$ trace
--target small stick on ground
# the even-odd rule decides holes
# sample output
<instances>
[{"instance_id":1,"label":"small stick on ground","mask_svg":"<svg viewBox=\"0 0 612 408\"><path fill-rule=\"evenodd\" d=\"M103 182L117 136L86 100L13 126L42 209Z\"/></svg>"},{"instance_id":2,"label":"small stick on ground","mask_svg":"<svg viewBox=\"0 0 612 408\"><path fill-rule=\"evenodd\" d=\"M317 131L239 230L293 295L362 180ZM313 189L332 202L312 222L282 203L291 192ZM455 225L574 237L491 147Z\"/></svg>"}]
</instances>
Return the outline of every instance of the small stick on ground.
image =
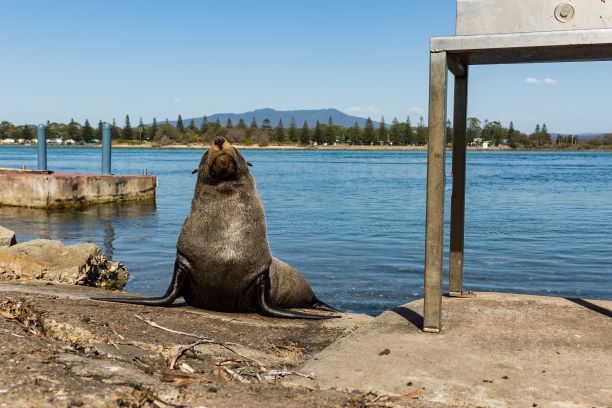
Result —
<instances>
[{"instance_id":1,"label":"small stick on ground","mask_svg":"<svg viewBox=\"0 0 612 408\"><path fill-rule=\"evenodd\" d=\"M172 362L171 368L173 368L176 361L185 351L200 344L210 343L219 345L225 348L231 352L241 357L252 361L260 365L260 366L264 366L264 364L252 358L242 355L233 349L228 345L237 346L241 346L240 344L231 342L221 342L208 338L198 335L175 330L167 328L156 323L152 321L135 314L134 316L138 319L154 327L171 333L193 337L199 339L198 341L190 345L185 346L185 350L180 351L178 355L173 357Z\"/></svg>"},{"instance_id":2,"label":"small stick on ground","mask_svg":"<svg viewBox=\"0 0 612 408\"><path fill-rule=\"evenodd\" d=\"M299 373L300 372L291 371L284 369L280 370L269 370L266 376L266 377L271 376L275 377L278 376L284 377L290 375L294 375L299 376L305 378L312 379L316 378L314 373L308 374L310 375Z\"/></svg>"},{"instance_id":3,"label":"small stick on ground","mask_svg":"<svg viewBox=\"0 0 612 408\"><path fill-rule=\"evenodd\" d=\"M172 357L169 363L169 367L170 369L174 369L174 367L177 361L183 354L183 353L192 348L196 346L201 344L210 343L211 341L207 339L202 339L193 343L180 347L180 348L176 354Z\"/></svg>"},{"instance_id":4,"label":"small stick on ground","mask_svg":"<svg viewBox=\"0 0 612 408\"><path fill-rule=\"evenodd\" d=\"M226 367L223 367L223 370L233 378L242 383L252 383L249 381L239 374L230 369Z\"/></svg>"}]
</instances>

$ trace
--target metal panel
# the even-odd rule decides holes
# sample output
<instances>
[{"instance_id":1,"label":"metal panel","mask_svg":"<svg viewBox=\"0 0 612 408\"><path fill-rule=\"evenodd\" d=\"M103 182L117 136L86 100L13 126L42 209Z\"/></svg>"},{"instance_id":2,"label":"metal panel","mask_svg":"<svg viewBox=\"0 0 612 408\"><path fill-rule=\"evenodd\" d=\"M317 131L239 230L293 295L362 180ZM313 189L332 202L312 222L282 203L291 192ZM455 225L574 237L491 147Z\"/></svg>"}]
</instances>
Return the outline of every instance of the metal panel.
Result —
<instances>
[{"instance_id":1,"label":"metal panel","mask_svg":"<svg viewBox=\"0 0 612 408\"><path fill-rule=\"evenodd\" d=\"M456 35L495 34L589 29L612 28L612 0L607 0L457 0L457 14Z\"/></svg>"},{"instance_id":2,"label":"metal panel","mask_svg":"<svg viewBox=\"0 0 612 408\"><path fill-rule=\"evenodd\" d=\"M582 30L513 34L479 35L448 37L435 37L431 39L430 48L432 52L445 51L465 65L512 63L558 62L579 61L612 60L612 29L600 29L596 30Z\"/></svg>"}]
</instances>

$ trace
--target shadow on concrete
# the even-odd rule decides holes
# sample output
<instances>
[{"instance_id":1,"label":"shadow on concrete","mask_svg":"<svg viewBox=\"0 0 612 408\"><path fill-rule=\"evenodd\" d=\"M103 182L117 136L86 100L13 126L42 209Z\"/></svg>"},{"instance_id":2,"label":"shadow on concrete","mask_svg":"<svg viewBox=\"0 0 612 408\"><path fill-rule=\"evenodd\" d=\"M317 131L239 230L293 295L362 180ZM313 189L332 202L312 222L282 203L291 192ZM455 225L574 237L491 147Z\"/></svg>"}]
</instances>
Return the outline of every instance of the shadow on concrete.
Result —
<instances>
[{"instance_id":1,"label":"shadow on concrete","mask_svg":"<svg viewBox=\"0 0 612 408\"><path fill-rule=\"evenodd\" d=\"M391 309L389 309L399 315L415 326L417 329L422 330L423 326L423 316L412 310L402 306L399 306Z\"/></svg>"},{"instance_id":2,"label":"shadow on concrete","mask_svg":"<svg viewBox=\"0 0 612 408\"><path fill-rule=\"evenodd\" d=\"M612 318L612 311L609 310L605 308L592 303L583 299L577 298L564 298L567 300L584 307L593 311L601 314L609 318Z\"/></svg>"}]
</instances>

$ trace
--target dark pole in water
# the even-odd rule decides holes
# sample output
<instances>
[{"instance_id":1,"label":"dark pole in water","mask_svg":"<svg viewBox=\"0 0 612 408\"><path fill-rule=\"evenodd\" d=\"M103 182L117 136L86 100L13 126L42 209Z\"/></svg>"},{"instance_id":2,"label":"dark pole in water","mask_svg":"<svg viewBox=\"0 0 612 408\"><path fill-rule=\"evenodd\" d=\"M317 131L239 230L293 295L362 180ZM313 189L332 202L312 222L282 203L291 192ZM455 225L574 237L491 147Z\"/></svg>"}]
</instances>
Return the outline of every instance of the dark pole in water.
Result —
<instances>
[{"instance_id":1,"label":"dark pole in water","mask_svg":"<svg viewBox=\"0 0 612 408\"><path fill-rule=\"evenodd\" d=\"M38 159L38 170L47 170L46 132L46 126L42 124L37 125L37 137Z\"/></svg>"},{"instance_id":2,"label":"dark pole in water","mask_svg":"<svg viewBox=\"0 0 612 408\"><path fill-rule=\"evenodd\" d=\"M108 122L103 124L102 139L103 139L102 144L103 149L102 154L102 174L111 174L111 126Z\"/></svg>"}]
</instances>

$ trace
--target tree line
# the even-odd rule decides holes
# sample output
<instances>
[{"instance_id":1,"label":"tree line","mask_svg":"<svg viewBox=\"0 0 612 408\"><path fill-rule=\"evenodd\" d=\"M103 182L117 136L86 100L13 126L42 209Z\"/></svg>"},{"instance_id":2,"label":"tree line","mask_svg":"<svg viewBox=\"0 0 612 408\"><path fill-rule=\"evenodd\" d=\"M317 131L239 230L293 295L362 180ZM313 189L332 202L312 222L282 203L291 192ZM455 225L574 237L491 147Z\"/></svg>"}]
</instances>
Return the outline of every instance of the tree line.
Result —
<instances>
[{"instance_id":1,"label":"tree line","mask_svg":"<svg viewBox=\"0 0 612 408\"><path fill-rule=\"evenodd\" d=\"M172 144L210 143L216 136L222 136L233 143L266 146L271 144L314 145L365 145L422 146L427 144L428 129L421 116L416 126L412 126L409 116L403 123L394 118L388 126L383 118L376 128L371 118L367 118L362 128L357 121L350 127L335 125L330 115L326 124L318 122L311 128L306 121L299 127L294 117L286 126L281 119L273 126L269 119L264 119L260 125L254 117L248 124L241 117L235 125L230 118L223 125L219 119L210 122L206 116L202 118L200 126L196 126L192 118L186 126L180 114L175 124L170 123L167 119L160 124L155 117L150 125L145 125L141 117L137 126L132 127L129 116L126 115L123 126L118 126L114 119L111 125L111 136L116 142L131 143L149 142L162 146ZM557 135L554 141L545 124L538 124L532 134L525 134L515 129L512 120L506 128L498 121L482 121L474 116L467 119L466 137L468 145L481 146L485 142L493 146L507 145L513 148L537 148L577 146L582 143L576 135ZM78 144L85 143L95 143L102 138L102 120L93 128L88 120L81 124L71 119L69 123L47 122L47 139L71 140ZM36 125L24 125L16 126L7 121L1 121L0 126L0 140L7 138L28 141L36 138ZM591 140L592 144L612 145L612 135L605 135ZM447 121L446 143L451 144L453 140L453 131L451 122Z\"/></svg>"}]
</instances>

